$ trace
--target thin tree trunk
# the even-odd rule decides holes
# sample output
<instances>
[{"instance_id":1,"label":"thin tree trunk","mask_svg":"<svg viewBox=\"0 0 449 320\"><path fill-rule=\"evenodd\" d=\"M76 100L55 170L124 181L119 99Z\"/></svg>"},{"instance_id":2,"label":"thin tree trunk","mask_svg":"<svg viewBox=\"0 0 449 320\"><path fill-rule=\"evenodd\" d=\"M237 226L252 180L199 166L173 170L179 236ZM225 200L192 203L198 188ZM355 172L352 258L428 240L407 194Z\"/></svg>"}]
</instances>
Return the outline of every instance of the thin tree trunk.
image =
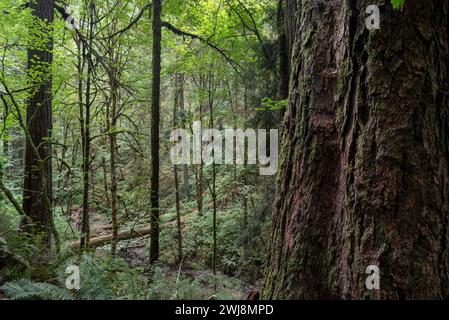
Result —
<instances>
[{"instance_id":1,"label":"thin tree trunk","mask_svg":"<svg viewBox=\"0 0 449 320\"><path fill-rule=\"evenodd\" d=\"M236 97L234 102L233 92L232 91L231 86L228 81L226 84L228 91L230 106L232 116L233 126L234 130L238 125L238 111L239 113L238 106L238 98L239 100L238 93L238 87L236 84L235 89L235 93ZM237 180L237 161L234 161L232 171L233 169L233 180L235 184ZM237 81L235 81L236 83L237 85Z\"/></svg>"},{"instance_id":2,"label":"thin tree trunk","mask_svg":"<svg viewBox=\"0 0 449 320\"><path fill-rule=\"evenodd\" d=\"M114 256L116 255L118 229L118 207L117 184L117 132L116 134L117 126L117 85L114 78L110 81L111 91L111 107L110 111L109 138L110 164L111 192L111 206L112 228L112 234L113 234L111 246L111 255ZM111 57L111 61L114 61L114 57ZM110 54L113 55L114 53Z\"/></svg>"},{"instance_id":3,"label":"thin tree trunk","mask_svg":"<svg viewBox=\"0 0 449 320\"><path fill-rule=\"evenodd\" d=\"M245 73L244 82L244 130L246 131L247 128L248 98L247 77ZM248 176L248 144L245 138L244 145L244 182L247 186L249 181ZM248 195L245 193L243 196L243 224L246 228L248 224Z\"/></svg>"},{"instance_id":4,"label":"thin tree trunk","mask_svg":"<svg viewBox=\"0 0 449 320\"><path fill-rule=\"evenodd\" d=\"M150 264L155 263L159 258L159 229L160 219L159 196L159 177L160 161L159 157L160 149L160 139L159 135L160 121L160 99L161 77L161 24L162 26L161 15L162 7L161 0L154 0L152 7L152 20L153 39L152 72L152 84L151 131L151 161L152 165L151 180L151 223L152 229L150 249Z\"/></svg>"},{"instance_id":5,"label":"thin tree trunk","mask_svg":"<svg viewBox=\"0 0 449 320\"><path fill-rule=\"evenodd\" d=\"M4 124L3 143L3 151L2 155L5 160L5 163L9 163L10 159L10 143L9 138L10 140L9 134L10 136L11 130L5 125ZM9 110L4 110L7 112L5 112L3 121L6 123ZM4 175L8 175L9 171L7 168L3 168L3 173ZM5 104L5 108L7 108L6 106Z\"/></svg>"},{"instance_id":6,"label":"thin tree trunk","mask_svg":"<svg viewBox=\"0 0 449 320\"><path fill-rule=\"evenodd\" d=\"M91 64L92 56L90 48L92 48L94 23L94 8L92 3L89 3L89 35L88 39L89 43L89 47L86 55L83 54L84 61L87 61L87 74L85 100L85 116L83 117L83 113L82 98L81 101L81 120L83 123L81 127L83 136L82 140L83 142L83 199L81 239L81 248L89 248L90 231L89 210L89 190L90 168L90 150L91 146L90 127L91 88L91 82L92 66ZM80 95L81 99L82 95Z\"/></svg>"},{"instance_id":7,"label":"thin tree trunk","mask_svg":"<svg viewBox=\"0 0 449 320\"><path fill-rule=\"evenodd\" d=\"M203 189L204 191L203 184L203 166L202 151L200 154L201 158L200 160L200 164L197 165L196 180L196 194L198 210L198 214L199 216L203 216ZM201 99L200 98L199 111L199 121L202 126L203 118L203 102L202 93L200 93ZM200 90L204 89L204 82L201 76L200 77Z\"/></svg>"},{"instance_id":8,"label":"thin tree trunk","mask_svg":"<svg viewBox=\"0 0 449 320\"><path fill-rule=\"evenodd\" d=\"M180 200L179 181L178 169L177 165L173 165L174 171L175 192L176 214L177 227L178 239L178 263L181 264L183 258L182 235L181 210ZM173 120L173 128L176 129L178 124L177 121L177 113L178 105L181 106L183 97L181 94L181 86L179 86L178 75L175 75L175 82L177 82L176 89L174 105Z\"/></svg>"},{"instance_id":9,"label":"thin tree trunk","mask_svg":"<svg viewBox=\"0 0 449 320\"><path fill-rule=\"evenodd\" d=\"M76 165L77 161L78 148L79 144L79 140L77 139L76 138L73 146L72 149L72 158L71 165L72 169ZM66 212L67 210L67 215L70 216L72 212L73 196L73 192L70 192L68 198L67 203L67 207ZM72 175L69 175L67 179L67 187L71 189L72 183ZM73 136L73 131L72 134Z\"/></svg>"},{"instance_id":10,"label":"thin tree trunk","mask_svg":"<svg viewBox=\"0 0 449 320\"><path fill-rule=\"evenodd\" d=\"M67 154L68 146L67 148L68 135L70 127L69 121L66 119L64 119L63 122L62 144L61 150L61 154L58 169L58 173L62 176L64 172L64 167L65 169L64 163L66 163ZM63 179L59 179L58 182L58 189L62 187L66 188L67 186L67 181L68 175L65 175Z\"/></svg>"},{"instance_id":11,"label":"thin tree trunk","mask_svg":"<svg viewBox=\"0 0 449 320\"><path fill-rule=\"evenodd\" d=\"M102 160L103 178L103 185L105 197L107 204L110 205L109 190L108 185L107 172L106 159L103 155Z\"/></svg>"},{"instance_id":12,"label":"thin tree trunk","mask_svg":"<svg viewBox=\"0 0 449 320\"><path fill-rule=\"evenodd\" d=\"M182 116L182 128L186 129L185 122L185 92L184 88L185 82L185 77L183 73L178 73L174 75L174 79L176 90L176 102L179 109L180 116ZM189 180L189 168L188 164L183 164L183 189L185 198L189 198L190 193Z\"/></svg>"},{"instance_id":13,"label":"thin tree trunk","mask_svg":"<svg viewBox=\"0 0 449 320\"><path fill-rule=\"evenodd\" d=\"M178 170L176 164L174 167L175 193L176 209L177 233L178 241L178 263L181 263L183 258L182 236L182 232L181 211L180 200L179 183Z\"/></svg>"},{"instance_id":14,"label":"thin tree trunk","mask_svg":"<svg viewBox=\"0 0 449 320\"><path fill-rule=\"evenodd\" d=\"M185 89L184 91L185 83L185 75L181 73L181 74L176 75L178 76L179 96L179 111L185 118ZM190 197L189 176L189 168L188 164L184 164L183 167L184 191L185 195L186 196L184 197L188 199ZM183 122L183 127L185 130L185 125Z\"/></svg>"},{"instance_id":15,"label":"thin tree trunk","mask_svg":"<svg viewBox=\"0 0 449 320\"><path fill-rule=\"evenodd\" d=\"M216 185L216 166L215 161L212 164L212 181L211 194L213 202L213 214L212 218L213 238L213 249L212 266L213 274L216 275L217 255L217 208ZM213 75L209 75L208 80L208 89L209 121L209 128L212 129L214 128L214 117L213 108L214 100L212 94L212 84L214 80ZM212 155L213 157L216 155Z\"/></svg>"},{"instance_id":16,"label":"thin tree trunk","mask_svg":"<svg viewBox=\"0 0 449 320\"><path fill-rule=\"evenodd\" d=\"M204 176L203 164L202 163L198 165L199 169L197 183L197 196L198 214L199 216L203 216L204 212L203 203L203 194L204 186L203 182L204 180L203 176Z\"/></svg>"}]
</instances>

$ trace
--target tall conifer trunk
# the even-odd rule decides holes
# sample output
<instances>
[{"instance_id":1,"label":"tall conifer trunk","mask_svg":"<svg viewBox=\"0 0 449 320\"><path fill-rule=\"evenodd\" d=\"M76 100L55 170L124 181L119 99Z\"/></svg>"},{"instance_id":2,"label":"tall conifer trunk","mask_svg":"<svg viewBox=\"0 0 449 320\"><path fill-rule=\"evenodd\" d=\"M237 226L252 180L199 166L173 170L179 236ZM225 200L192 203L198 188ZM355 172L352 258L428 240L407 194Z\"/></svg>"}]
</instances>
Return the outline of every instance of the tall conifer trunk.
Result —
<instances>
[{"instance_id":1,"label":"tall conifer trunk","mask_svg":"<svg viewBox=\"0 0 449 320\"><path fill-rule=\"evenodd\" d=\"M381 19L380 30L370 31L365 28L365 9L372 1L338 0L320 1L304 0L299 3L292 68L290 100L285 119L276 201L274 207L272 240L262 297L270 299L324 299L377 298L385 299L436 298L449 298L448 265L449 169L449 0L407 0L403 10L393 10L389 1L380 1ZM365 270L370 264L380 267L380 290L367 291Z\"/></svg>"},{"instance_id":2,"label":"tall conifer trunk","mask_svg":"<svg viewBox=\"0 0 449 320\"><path fill-rule=\"evenodd\" d=\"M159 234L160 224L159 194L160 158L160 139L159 135L160 117L160 99L161 77L161 30L162 26L161 15L162 7L161 0L154 0L152 7L152 25L153 35L152 90L151 125L151 162L152 166L151 171L151 224L152 228L150 250L150 262L151 264L157 261L159 257Z\"/></svg>"},{"instance_id":3,"label":"tall conifer trunk","mask_svg":"<svg viewBox=\"0 0 449 320\"><path fill-rule=\"evenodd\" d=\"M47 246L51 246L52 222L52 154L51 138L52 122L52 65L53 35L52 28L54 4L54 0L38 0L30 2L34 20L30 26L30 33L34 35L28 50L27 68L30 90L27 104L26 119L27 129L29 136L26 141L24 176L23 209L26 214L32 220L34 233L43 234ZM39 40L34 37L38 32L43 35Z\"/></svg>"}]
</instances>

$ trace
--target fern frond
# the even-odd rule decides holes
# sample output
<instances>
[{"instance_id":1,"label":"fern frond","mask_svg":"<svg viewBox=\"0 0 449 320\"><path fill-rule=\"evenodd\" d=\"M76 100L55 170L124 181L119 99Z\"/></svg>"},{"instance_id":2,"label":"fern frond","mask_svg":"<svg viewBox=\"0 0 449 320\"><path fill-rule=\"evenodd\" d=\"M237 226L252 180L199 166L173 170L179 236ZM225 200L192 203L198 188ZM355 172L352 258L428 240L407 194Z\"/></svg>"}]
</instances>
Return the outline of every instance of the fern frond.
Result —
<instances>
[{"instance_id":1,"label":"fern frond","mask_svg":"<svg viewBox=\"0 0 449 320\"><path fill-rule=\"evenodd\" d=\"M15 300L74 300L74 298L67 290L63 289L51 284L47 283L38 282L34 282L28 279L20 279L18 280L9 282L0 287L1 290L9 297Z\"/></svg>"},{"instance_id":2,"label":"fern frond","mask_svg":"<svg viewBox=\"0 0 449 320\"><path fill-rule=\"evenodd\" d=\"M405 0L391 0L392 5L394 9L397 9L403 6L405 2Z\"/></svg>"}]
</instances>

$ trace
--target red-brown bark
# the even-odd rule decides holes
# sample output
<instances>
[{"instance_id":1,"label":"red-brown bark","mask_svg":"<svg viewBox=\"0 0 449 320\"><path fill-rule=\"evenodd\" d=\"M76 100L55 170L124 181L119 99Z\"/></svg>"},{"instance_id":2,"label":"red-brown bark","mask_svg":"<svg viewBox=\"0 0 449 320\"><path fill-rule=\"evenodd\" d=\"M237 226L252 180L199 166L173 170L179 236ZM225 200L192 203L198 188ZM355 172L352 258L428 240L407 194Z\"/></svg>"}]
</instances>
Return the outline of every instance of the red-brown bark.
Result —
<instances>
[{"instance_id":1,"label":"red-brown bark","mask_svg":"<svg viewBox=\"0 0 449 320\"><path fill-rule=\"evenodd\" d=\"M292 67L290 102L285 118L280 172L274 209L272 238L262 297L268 299L368 299L449 298L448 264L449 166L449 25L448 20L449 2L445 0L407 0L402 11L393 10L389 1L381 1L381 30L370 31L365 28L365 9L371 2L350 0L306 1L300 3ZM381 271L380 290L368 291L365 286L365 268L370 265L378 265Z\"/></svg>"}]
</instances>

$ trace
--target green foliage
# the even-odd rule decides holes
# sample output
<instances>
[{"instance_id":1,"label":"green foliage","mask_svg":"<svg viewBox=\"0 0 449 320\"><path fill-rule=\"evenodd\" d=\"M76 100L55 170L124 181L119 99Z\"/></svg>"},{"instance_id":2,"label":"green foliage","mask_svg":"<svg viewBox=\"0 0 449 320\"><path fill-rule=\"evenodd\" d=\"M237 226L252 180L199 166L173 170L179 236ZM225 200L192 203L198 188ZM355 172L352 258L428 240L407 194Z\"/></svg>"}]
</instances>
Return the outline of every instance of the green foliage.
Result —
<instances>
[{"instance_id":1,"label":"green foliage","mask_svg":"<svg viewBox=\"0 0 449 320\"><path fill-rule=\"evenodd\" d=\"M154 298L207 299L211 297L236 298L243 285L236 277L248 269L246 265L260 259L261 245L251 225L259 225L262 221L249 219L249 226L243 226L242 198L255 199L259 193L244 166L235 167L235 177L229 167L218 168L216 178L218 205L218 270L232 277L222 275L212 276L209 271L212 261L212 229L210 185L212 180L211 166L204 168L204 215L190 214L196 209L194 168L190 167L190 198L183 199L182 208L185 259L180 277L173 266L177 253L177 232L175 223L163 229L161 236L161 253L165 267L156 268L151 283L147 283L148 275L142 267L129 267L122 258L113 259L101 249L81 255L67 251L60 254L48 253L29 235L18 232L19 217L7 201L0 196L0 263L7 261L7 267L0 266L0 282L9 281L12 297L52 299L63 298L55 285L64 286L65 267L70 264L79 265L81 273L81 290L68 293L73 299L141 299ZM226 127L247 127L255 117L272 120L272 112L286 107L287 101L262 100L262 108L256 109L263 97L273 96L277 86L272 76L276 51L277 36L274 20L277 2L269 0L222 1L208 0L173 0L164 3L164 19L180 29L197 35L218 47L239 66L232 67L222 54L202 41L176 35L164 28L163 41L162 98L161 113L164 133L166 137L172 131L174 94L172 79L174 74L182 73L185 78L185 113L174 116L187 127L201 115L204 127L209 123L208 105L213 105L216 124ZM151 75L151 20L146 13L131 29L111 39L107 36L127 26L147 0L127 0L115 3L93 0L97 8L98 20L94 42L91 113L91 168L90 203L91 217L97 216L110 223L110 155L108 134L117 133L118 208L120 226L122 230L148 223L150 167L149 106ZM54 201L53 216L64 247L79 236L77 225L83 197L82 150L80 112L86 100L87 74L88 63L81 57L90 51L81 47L76 35L58 15L51 26L31 16L30 10L20 9L16 0L1 0L0 5L0 44L4 67L0 72L16 98L21 114L25 116L30 84L42 82L51 75L53 82L53 191ZM24 134L18 124L16 110L10 110L3 120L5 129L0 132L1 141L10 141L10 153L4 156L5 180L21 200ZM173 168L169 160L169 138L161 146L161 195L162 223L172 222L176 216L173 187ZM54 40L52 65L41 64L30 70L26 70L27 48L44 50L52 34ZM115 126L107 128L111 100L109 75L112 70L117 70L119 115ZM88 1L70 0L68 4L79 6L81 16L86 17ZM256 239L247 251L244 247L253 234ZM81 28L78 32L87 37L88 30Z\"/></svg>"},{"instance_id":2,"label":"green foliage","mask_svg":"<svg viewBox=\"0 0 449 320\"><path fill-rule=\"evenodd\" d=\"M61 286L46 282L37 282L27 279L22 279L7 282L0 288L9 298L18 300L27 299L52 300L92 300L115 299L125 300L130 299L136 300L145 299L178 299L182 300L201 299L209 299L213 296L220 299L242 299L241 294L244 284L237 279L219 275L214 276L210 271L195 271L191 270L178 272L169 270L160 266L154 266L151 275L152 281L148 282L147 276L140 268L130 269L122 259L104 259L97 255L85 255L82 258L80 265L81 277L81 288L77 291L70 291L63 288L65 279L64 268L60 269L57 281ZM68 260L66 264L75 262Z\"/></svg>"},{"instance_id":3,"label":"green foliage","mask_svg":"<svg viewBox=\"0 0 449 320\"><path fill-rule=\"evenodd\" d=\"M241 236L243 230L242 225L242 210L238 208L233 208L233 210L217 212L217 225L219 226L217 236L217 248L219 257L225 257L227 262L232 261L236 262L242 253ZM196 259L203 262L203 267L211 266L212 261L212 246L213 242L212 233L212 215L210 211L206 211L204 217L196 216L191 220L185 233L186 259ZM223 264L220 263L224 272Z\"/></svg>"},{"instance_id":4,"label":"green foliage","mask_svg":"<svg viewBox=\"0 0 449 320\"><path fill-rule=\"evenodd\" d=\"M403 6L405 2L405 0L391 0L391 1L393 8L397 9Z\"/></svg>"},{"instance_id":5,"label":"green foliage","mask_svg":"<svg viewBox=\"0 0 449 320\"><path fill-rule=\"evenodd\" d=\"M0 283L19 277L24 273L26 269L31 267L31 258L36 248L25 235L18 233L17 227L19 224L19 220L16 213L9 206L5 205L5 201L0 194L0 274ZM6 266L9 268L4 268Z\"/></svg>"},{"instance_id":6,"label":"green foliage","mask_svg":"<svg viewBox=\"0 0 449 320\"><path fill-rule=\"evenodd\" d=\"M266 110L274 111L284 109L286 108L288 104L288 100L287 99L285 100L275 101L270 98L266 97L267 98L263 98L261 102L263 106L256 108L256 110L261 111L268 111Z\"/></svg>"},{"instance_id":7,"label":"green foliage","mask_svg":"<svg viewBox=\"0 0 449 320\"><path fill-rule=\"evenodd\" d=\"M219 274L214 276L210 271L201 271L171 272L156 265L153 272L153 279L155 279L148 290L146 299L181 300L207 300L213 298L218 299L229 300L242 299L241 293L244 284L237 279L223 276Z\"/></svg>"},{"instance_id":8,"label":"green foliage","mask_svg":"<svg viewBox=\"0 0 449 320\"><path fill-rule=\"evenodd\" d=\"M66 290L60 288L54 285L47 283L38 282L34 282L28 279L20 279L15 281L9 282L0 287L0 290L4 291L5 294L12 299L19 300L74 300L73 296Z\"/></svg>"},{"instance_id":9,"label":"green foliage","mask_svg":"<svg viewBox=\"0 0 449 320\"><path fill-rule=\"evenodd\" d=\"M80 300L128 299L143 299L148 288L146 280L142 275L142 270L129 268L127 264L120 258L113 259L108 257L104 258L97 255L92 255L84 254L79 262L81 285L80 290L74 291L70 291L64 288L66 276L65 270L65 266L73 264L77 265L73 258L65 261L59 268L55 269L55 278L48 279L48 282L37 282L24 278L7 282L0 289L9 297L13 299L71 300L73 299ZM58 286L52 283L58 283Z\"/></svg>"},{"instance_id":10,"label":"green foliage","mask_svg":"<svg viewBox=\"0 0 449 320\"><path fill-rule=\"evenodd\" d=\"M73 264L79 266L81 283L80 288L76 293L77 299L86 300L123 299L138 299L142 296L142 292L146 290L146 281L142 274L142 270L130 268L122 258L112 258L101 252L96 254L84 254L79 261L72 259L67 260L65 264L58 270L58 278L60 283L64 285L65 277L65 266Z\"/></svg>"}]
</instances>

